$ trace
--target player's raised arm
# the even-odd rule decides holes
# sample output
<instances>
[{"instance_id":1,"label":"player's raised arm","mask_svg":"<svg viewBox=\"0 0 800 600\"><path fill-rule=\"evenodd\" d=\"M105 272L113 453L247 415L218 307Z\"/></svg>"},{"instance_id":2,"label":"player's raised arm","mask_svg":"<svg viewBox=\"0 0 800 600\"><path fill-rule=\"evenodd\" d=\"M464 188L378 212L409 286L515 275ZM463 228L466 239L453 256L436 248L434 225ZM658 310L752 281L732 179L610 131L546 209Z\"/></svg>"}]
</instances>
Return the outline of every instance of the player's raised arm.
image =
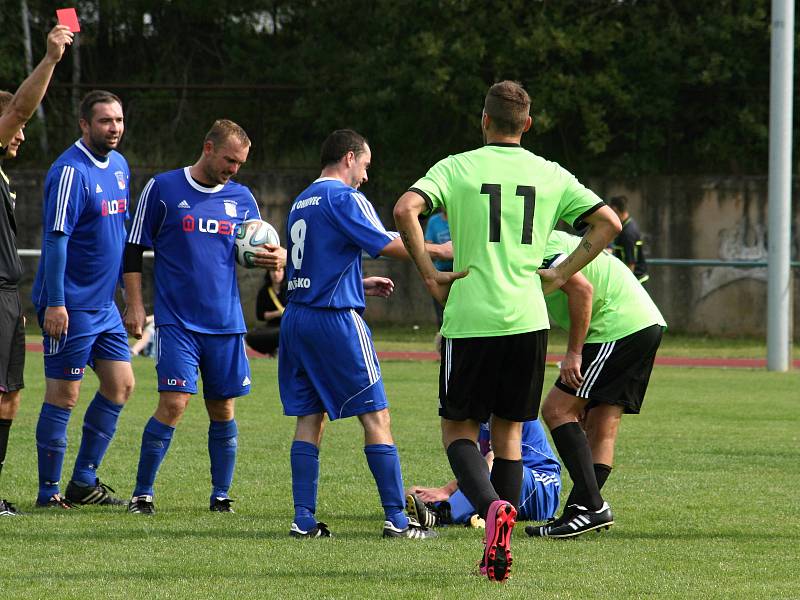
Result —
<instances>
[{"instance_id":1,"label":"player's raised arm","mask_svg":"<svg viewBox=\"0 0 800 600\"><path fill-rule=\"evenodd\" d=\"M13 137L29 120L44 97L56 64L60 61L66 45L71 44L74 36L67 26L57 25L50 32L47 39L47 50L45 55L38 65L19 87L6 110L0 116L0 146L5 146Z\"/></svg>"},{"instance_id":2,"label":"player's raised arm","mask_svg":"<svg viewBox=\"0 0 800 600\"><path fill-rule=\"evenodd\" d=\"M573 275L579 271L599 254L621 231L621 224L618 217L610 207L603 205L591 214L586 216L583 220L590 225L579 246L562 262L556 268L542 269L537 270L542 280L542 290L545 295L559 288Z\"/></svg>"}]
</instances>

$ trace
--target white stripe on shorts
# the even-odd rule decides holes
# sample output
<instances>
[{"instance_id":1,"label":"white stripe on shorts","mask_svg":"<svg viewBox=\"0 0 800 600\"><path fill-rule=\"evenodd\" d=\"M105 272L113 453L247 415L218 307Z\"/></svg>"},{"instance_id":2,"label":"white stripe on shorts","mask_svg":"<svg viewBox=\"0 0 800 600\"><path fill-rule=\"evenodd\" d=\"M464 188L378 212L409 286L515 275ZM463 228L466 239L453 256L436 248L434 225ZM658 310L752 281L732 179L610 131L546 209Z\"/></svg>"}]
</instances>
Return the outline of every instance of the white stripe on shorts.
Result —
<instances>
[{"instance_id":1,"label":"white stripe on shorts","mask_svg":"<svg viewBox=\"0 0 800 600\"><path fill-rule=\"evenodd\" d=\"M371 350L371 345L362 318L355 310L351 309L350 313L357 331L364 361L367 369L370 385L375 383L379 379L376 367L373 360L373 356Z\"/></svg>"},{"instance_id":2,"label":"white stripe on shorts","mask_svg":"<svg viewBox=\"0 0 800 600\"><path fill-rule=\"evenodd\" d=\"M608 342L602 344L597 355L588 368L584 376L584 381L576 392L576 397L588 398L592 388L603 368L606 361L613 351L616 341Z\"/></svg>"}]
</instances>

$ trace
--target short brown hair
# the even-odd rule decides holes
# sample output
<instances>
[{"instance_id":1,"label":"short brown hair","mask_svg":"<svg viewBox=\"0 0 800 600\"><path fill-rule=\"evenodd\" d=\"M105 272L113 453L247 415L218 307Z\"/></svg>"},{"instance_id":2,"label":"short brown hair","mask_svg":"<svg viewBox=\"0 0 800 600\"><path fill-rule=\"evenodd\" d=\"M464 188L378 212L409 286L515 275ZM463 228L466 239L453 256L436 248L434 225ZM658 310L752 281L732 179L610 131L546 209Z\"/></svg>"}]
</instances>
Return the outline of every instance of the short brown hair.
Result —
<instances>
[{"instance_id":1,"label":"short brown hair","mask_svg":"<svg viewBox=\"0 0 800 600\"><path fill-rule=\"evenodd\" d=\"M118 96L110 92L103 90L94 90L87 93L81 101L79 109L79 118L91 123L91 121L93 114L93 108L96 103L109 103L117 102L122 107L122 102Z\"/></svg>"},{"instance_id":2,"label":"short brown hair","mask_svg":"<svg viewBox=\"0 0 800 600\"><path fill-rule=\"evenodd\" d=\"M251 142L248 136L242 127L230 120L226 119L218 119L213 124L211 128L205 136L204 143L210 141L216 147L223 145L229 138L234 138L244 146L250 146Z\"/></svg>"},{"instance_id":3,"label":"short brown hair","mask_svg":"<svg viewBox=\"0 0 800 600\"><path fill-rule=\"evenodd\" d=\"M355 156L359 156L366 151L367 141L363 136L351 129L342 129L332 132L322 144L320 161L323 168L329 165L338 163L348 152L352 151Z\"/></svg>"},{"instance_id":4,"label":"short brown hair","mask_svg":"<svg viewBox=\"0 0 800 600\"><path fill-rule=\"evenodd\" d=\"M0 90L0 114L2 114L7 108L13 98L13 94L9 92L4 90Z\"/></svg>"},{"instance_id":5,"label":"short brown hair","mask_svg":"<svg viewBox=\"0 0 800 600\"><path fill-rule=\"evenodd\" d=\"M529 115L531 101L528 94L519 82L506 80L495 84L490 87L485 99L484 111L491 119L498 133L507 134L517 134L522 133Z\"/></svg>"},{"instance_id":6,"label":"short brown hair","mask_svg":"<svg viewBox=\"0 0 800 600\"><path fill-rule=\"evenodd\" d=\"M609 198L609 204L612 209L615 209L622 213L627 210L627 197L623 195L620 195Z\"/></svg>"}]
</instances>

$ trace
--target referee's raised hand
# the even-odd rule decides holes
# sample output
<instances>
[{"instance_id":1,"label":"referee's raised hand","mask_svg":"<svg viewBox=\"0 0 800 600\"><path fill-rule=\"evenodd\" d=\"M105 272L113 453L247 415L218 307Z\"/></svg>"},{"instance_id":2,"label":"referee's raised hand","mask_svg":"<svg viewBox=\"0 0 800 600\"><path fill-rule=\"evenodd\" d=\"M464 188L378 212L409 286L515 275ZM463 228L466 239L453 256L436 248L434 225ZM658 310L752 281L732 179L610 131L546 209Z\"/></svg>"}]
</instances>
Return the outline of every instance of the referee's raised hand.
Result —
<instances>
[{"instance_id":1,"label":"referee's raised hand","mask_svg":"<svg viewBox=\"0 0 800 600\"><path fill-rule=\"evenodd\" d=\"M72 44L74 37L74 33L70 31L69 27L62 25L56 25L49 33L47 39L47 49L45 58L55 63L59 62L63 55L66 46Z\"/></svg>"}]
</instances>

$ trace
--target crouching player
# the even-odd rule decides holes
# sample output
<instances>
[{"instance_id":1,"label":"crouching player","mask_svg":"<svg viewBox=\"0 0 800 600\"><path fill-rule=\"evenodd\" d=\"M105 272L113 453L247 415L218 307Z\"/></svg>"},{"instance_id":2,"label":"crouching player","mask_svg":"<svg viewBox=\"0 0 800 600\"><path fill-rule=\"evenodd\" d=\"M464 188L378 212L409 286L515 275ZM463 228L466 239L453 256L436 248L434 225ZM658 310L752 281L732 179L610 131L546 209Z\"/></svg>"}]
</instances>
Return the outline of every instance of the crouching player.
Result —
<instances>
[{"instance_id":1,"label":"crouching player","mask_svg":"<svg viewBox=\"0 0 800 600\"><path fill-rule=\"evenodd\" d=\"M524 422L522 433L522 444L523 480L517 520L544 521L553 518L558 507L561 485L560 464L550 447L540 420ZM485 523L476 510L459 489L456 479L441 487L431 488L416 486L410 488L406 500L408 513L423 525L429 527L452 524L463 524L475 527L484 527ZM488 423L482 423L479 435L479 444L490 471L493 461Z\"/></svg>"},{"instance_id":2,"label":"crouching player","mask_svg":"<svg viewBox=\"0 0 800 600\"><path fill-rule=\"evenodd\" d=\"M615 442L622 413L639 414L666 323L654 302L624 263L607 253L601 253L598 257L572 276L561 288L545 297L548 313L557 325L569 332L567 353L561 364L560 375L544 401L542 415L555 441L560 440L559 453L571 476L573 487L560 518L546 525L526 527L526 534L537 537L568 538L613 524L613 515L599 492L612 469ZM580 244L580 238L555 230L549 237L544 256L546 266L555 266Z\"/></svg>"}]
</instances>

